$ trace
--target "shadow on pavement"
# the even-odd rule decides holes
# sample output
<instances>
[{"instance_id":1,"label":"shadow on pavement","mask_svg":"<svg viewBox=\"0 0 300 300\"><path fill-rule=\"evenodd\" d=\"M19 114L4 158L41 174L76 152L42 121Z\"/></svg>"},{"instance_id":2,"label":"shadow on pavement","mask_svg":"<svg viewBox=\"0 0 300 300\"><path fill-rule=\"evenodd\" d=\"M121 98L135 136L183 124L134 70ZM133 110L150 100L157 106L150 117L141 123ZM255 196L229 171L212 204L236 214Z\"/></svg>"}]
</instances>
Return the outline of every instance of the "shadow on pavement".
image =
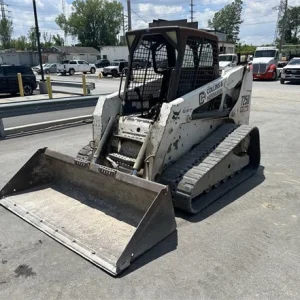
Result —
<instances>
[{"instance_id":1,"label":"shadow on pavement","mask_svg":"<svg viewBox=\"0 0 300 300\"><path fill-rule=\"evenodd\" d=\"M264 167L260 166L256 174L249 178L245 181L236 187L231 191L220 198L205 209L201 212L196 215L188 215L185 213L180 211L176 211L176 218L181 218L193 223L200 222L204 220L233 202L259 185L265 180L264 171ZM177 230L169 236L151 249L131 264L132 265L117 278L121 278L131 273L153 261L158 258L168 253L173 251L177 248L178 240L178 234Z\"/></svg>"},{"instance_id":2,"label":"shadow on pavement","mask_svg":"<svg viewBox=\"0 0 300 300\"><path fill-rule=\"evenodd\" d=\"M180 211L176 211L176 217L181 218L193 223L200 222L204 220L225 207L255 188L262 183L265 179L264 171L264 167L260 166L256 174L255 174L226 194L213 203L209 205L209 206L199 213L195 215L187 215Z\"/></svg>"},{"instance_id":3,"label":"shadow on pavement","mask_svg":"<svg viewBox=\"0 0 300 300\"><path fill-rule=\"evenodd\" d=\"M166 254L173 251L177 248L178 242L178 231L176 230L162 241L156 245L132 263L128 269L127 269L117 277L117 279L126 276L144 266L160 257L165 255Z\"/></svg>"},{"instance_id":4,"label":"shadow on pavement","mask_svg":"<svg viewBox=\"0 0 300 300\"><path fill-rule=\"evenodd\" d=\"M285 81L285 85L299 85L300 84L300 80L296 81Z\"/></svg>"}]
</instances>

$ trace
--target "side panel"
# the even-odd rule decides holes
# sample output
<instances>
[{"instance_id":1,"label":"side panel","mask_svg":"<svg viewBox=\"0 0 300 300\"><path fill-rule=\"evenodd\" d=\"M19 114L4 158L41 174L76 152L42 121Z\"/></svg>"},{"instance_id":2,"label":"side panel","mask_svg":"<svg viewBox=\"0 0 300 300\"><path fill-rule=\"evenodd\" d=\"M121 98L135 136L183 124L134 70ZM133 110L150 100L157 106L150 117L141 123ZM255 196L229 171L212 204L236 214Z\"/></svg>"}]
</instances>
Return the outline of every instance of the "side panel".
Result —
<instances>
[{"instance_id":1,"label":"side panel","mask_svg":"<svg viewBox=\"0 0 300 300\"><path fill-rule=\"evenodd\" d=\"M107 96L100 96L93 114L94 121L93 122L93 138L97 146L103 133L107 125L110 118L111 117L115 117L120 113L121 101L121 100L118 95L118 92L117 92Z\"/></svg>"},{"instance_id":2,"label":"side panel","mask_svg":"<svg viewBox=\"0 0 300 300\"><path fill-rule=\"evenodd\" d=\"M197 144L211 132L224 122L225 119L232 118L235 123L244 124L248 124L249 118L250 103L252 84L252 74L241 66L226 72L224 76L192 92L187 94L183 97L175 100L170 103L164 103L162 107L160 116L157 122L153 125L151 134L150 143L147 149L146 157L150 157L149 162L151 180L154 180L155 176L160 173L166 165L176 160L191 149L196 144ZM212 99L222 94L222 100L219 108L209 112L213 114L209 117L203 118L196 120L192 120L192 115L194 110L206 104ZM223 111L224 101L226 95L234 97L237 101L231 113L228 111L227 117L219 117L221 112ZM232 95L236 92L238 94L240 89L235 87L242 81L241 94ZM241 105L242 101L249 101L249 109L247 110L245 105ZM244 72L246 75L243 80Z\"/></svg>"},{"instance_id":3,"label":"side panel","mask_svg":"<svg viewBox=\"0 0 300 300\"><path fill-rule=\"evenodd\" d=\"M229 117L234 120L235 124L243 124L248 125L249 123L250 116L251 102L252 88L253 82L253 75L252 71L249 67L245 66L244 76L243 79L239 97L237 102L234 107L230 113Z\"/></svg>"}]
</instances>

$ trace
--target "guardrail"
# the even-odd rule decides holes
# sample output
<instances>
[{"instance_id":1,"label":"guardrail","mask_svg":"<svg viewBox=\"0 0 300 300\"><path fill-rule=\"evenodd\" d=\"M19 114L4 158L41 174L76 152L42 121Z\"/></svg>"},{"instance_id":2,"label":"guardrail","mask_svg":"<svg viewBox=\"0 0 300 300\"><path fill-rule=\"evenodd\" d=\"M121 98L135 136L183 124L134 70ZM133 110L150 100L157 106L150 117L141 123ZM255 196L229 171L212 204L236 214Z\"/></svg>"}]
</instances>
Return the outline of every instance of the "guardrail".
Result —
<instances>
[{"instance_id":1,"label":"guardrail","mask_svg":"<svg viewBox=\"0 0 300 300\"><path fill-rule=\"evenodd\" d=\"M23 132L45 128L57 125L69 124L71 122L81 122L92 117L90 116L84 116L78 117L39 123L20 126L13 128L4 129L3 120L1 119L24 115L28 115L37 113L50 112L59 110L72 109L84 107L96 106L99 96L93 95L95 96L87 96L67 98L60 99L44 100L40 100L3 104L0 105L0 138L4 138L8 134L19 132Z\"/></svg>"},{"instance_id":2,"label":"guardrail","mask_svg":"<svg viewBox=\"0 0 300 300\"><path fill-rule=\"evenodd\" d=\"M61 86L66 87L81 88L82 90L83 86L83 83L81 82L75 82L61 81L57 81L51 80L51 85L54 86ZM96 89L95 88L95 83L93 82L86 82L86 85L87 89L92 90Z\"/></svg>"}]
</instances>

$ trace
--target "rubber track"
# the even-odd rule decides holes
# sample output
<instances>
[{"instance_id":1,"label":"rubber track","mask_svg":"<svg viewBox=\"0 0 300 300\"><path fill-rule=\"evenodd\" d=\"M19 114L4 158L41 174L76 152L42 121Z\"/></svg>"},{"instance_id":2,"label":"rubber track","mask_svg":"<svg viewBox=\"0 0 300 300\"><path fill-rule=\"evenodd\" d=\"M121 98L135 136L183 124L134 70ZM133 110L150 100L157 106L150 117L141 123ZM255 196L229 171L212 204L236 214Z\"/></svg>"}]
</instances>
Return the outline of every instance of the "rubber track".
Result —
<instances>
[{"instance_id":1,"label":"rubber track","mask_svg":"<svg viewBox=\"0 0 300 300\"><path fill-rule=\"evenodd\" d=\"M168 184L171 188L174 202L174 206L192 213L197 213L211 203L238 184L246 179L254 173L258 167L260 159L259 140L259 136L257 128L253 128L247 125L225 124L220 126L217 130L197 146L166 170L161 179L161 183ZM252 147L257 147L251 155L257 156L250 159L251 166L246 172L244 171L233 179L229 179L228 182L222 184L211 192L207 194L198 196L196 201L190 197L196 183L201 180L202 176L208 172L214 167L225 157L248 135L253 131L255 132L254 139L251 139ZM216 156L216 150L218 153Z\"/></svg>"}]
</instances>

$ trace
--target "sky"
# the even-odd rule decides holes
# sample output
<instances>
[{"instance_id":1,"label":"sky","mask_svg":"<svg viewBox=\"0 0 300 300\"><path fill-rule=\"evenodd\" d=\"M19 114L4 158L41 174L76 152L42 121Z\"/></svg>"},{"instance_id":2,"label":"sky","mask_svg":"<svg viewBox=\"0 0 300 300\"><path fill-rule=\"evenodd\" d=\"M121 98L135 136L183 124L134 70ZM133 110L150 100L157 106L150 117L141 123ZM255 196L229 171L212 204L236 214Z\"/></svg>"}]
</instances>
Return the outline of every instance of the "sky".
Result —
<instances>
[{"instance_id":1,"label":"sky","mask_svg":"<svg viewBox=\"0 0 300 300\"><path fill-rule=\"evenodd\" d=\"M243 23L240 29L240 43L258 45L272 43L274 37L278 12L272 8L279 6L280 0L244 0L242 17ZM135 29L148 27L148 23L157 18L172 20L177 19L190 19L190 6L191 0L131 0L132 16L132 29ZM13 36L27 35L28 31L34 24L34 20L32 4L32 0L5 0L8 12L14 24L14 31ZM36 0L39 19L40 32L45 31L54 34L64 34L55 23L56 16L62 12L62 0ZM198 21L200 28L207 28L207 22L213 15L227 4L232 2L232 0L194 0L194 21ZM71 6L72 0L65 0L66 4L65 6L67 15L71 14ZM289 5L294 6L300 6L300 0L289 0ZM68 36L67 43L71 44L77 41ZM120 1L124 6L126 15L126 0Z\"/></svg>"}]
</instances>

